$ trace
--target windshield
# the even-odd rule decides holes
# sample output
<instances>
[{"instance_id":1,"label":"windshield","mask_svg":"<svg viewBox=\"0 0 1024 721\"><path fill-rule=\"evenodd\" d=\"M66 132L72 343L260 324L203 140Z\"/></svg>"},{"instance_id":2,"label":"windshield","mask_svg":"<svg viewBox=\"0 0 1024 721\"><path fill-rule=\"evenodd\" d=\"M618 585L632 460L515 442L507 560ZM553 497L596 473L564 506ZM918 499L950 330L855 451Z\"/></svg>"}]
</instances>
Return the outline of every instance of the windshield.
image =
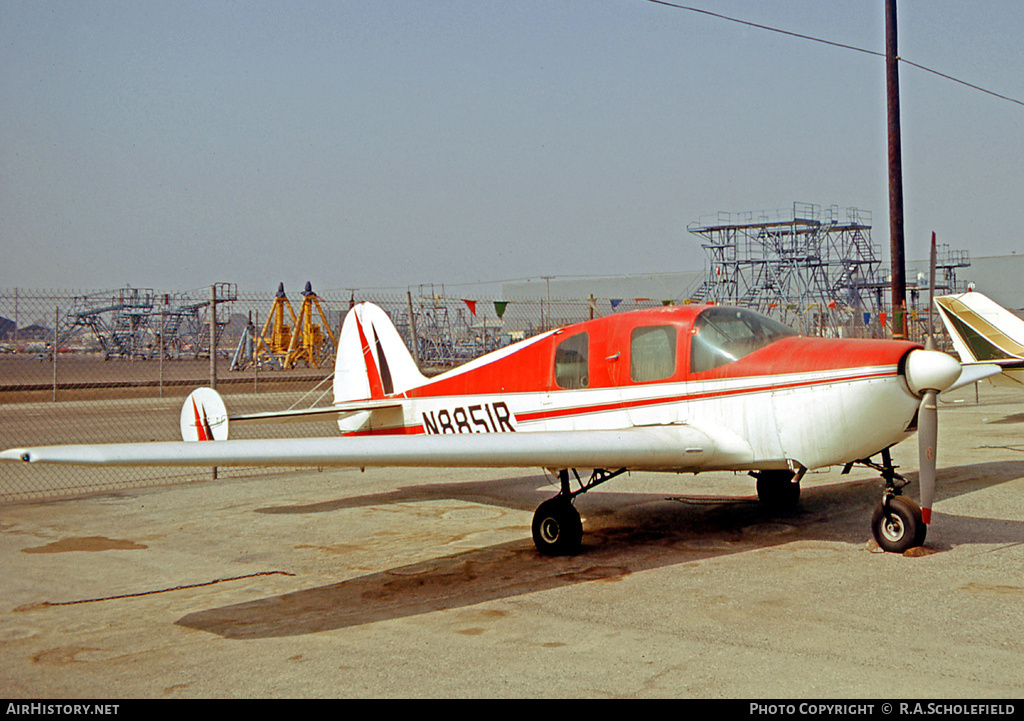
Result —
<instances>
[{"instance_id":1,"label":"windshield","mask_svg":"<svg viewBox=\"0 0 1024 721\"><path fill-rule=\"evenodd\" d=\"M692 373L707 371L737 360L784 337L797 335L795 331L784 325L752 311L734 308L712 307L702 312L695 321L691 345L690 369Z\"/></svg>"}]
</instances>

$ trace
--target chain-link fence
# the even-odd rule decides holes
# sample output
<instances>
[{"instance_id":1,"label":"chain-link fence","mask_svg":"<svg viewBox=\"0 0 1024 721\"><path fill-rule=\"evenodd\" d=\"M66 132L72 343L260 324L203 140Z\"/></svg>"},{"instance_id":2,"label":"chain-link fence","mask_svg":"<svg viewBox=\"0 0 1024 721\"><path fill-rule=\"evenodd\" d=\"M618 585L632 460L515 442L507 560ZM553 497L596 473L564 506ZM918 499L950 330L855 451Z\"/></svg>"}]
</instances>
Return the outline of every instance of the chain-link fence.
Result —
<instances>
[{"instance_id":1,"label":"chain-link fence","mask_svg":"<svg viewBox=\"0 0 1024 721\"><path fill-rule=\"evenodd\" d=\"M464 299L420 294L347 291L322 294L246 293L228 283L181 294L134 288L100 292L0 290L0 448L34 445L172 440L180 438L179 422L181 401L194 387L215 385L234 414L329 404L336 342L344 316L353 304L368 299L386 310L428 374L439 372L545 329L593 317L595 305L586 300L566 301ZM2 502L210 479L211 469L47 467L0 463L0 498ZM327 435L335 430L328 422L240 426L232 436L246 438ZM269 469L220 469L220 477L248 475ZM211 327L215 341L211 362Z\"/></svg>"},{"instance_id":2,"label":"chain-link fence","mask_svg":"<svg viewBox=\"0 0 1024 721\"><path fill-rule=\"evenodd\" d=\"M376 303L387 312L428 376L542 331L602 315L664 305L665 300L588 298L571 300L525 299L498 300L444 296L412 291L394 293L349 291L298 294L243 292L226 283L190 292L169 293L133 288L102 292L0 290L0 446L177 440L182 399L195 387L214 385L224 396L233 415L330 404L335 347L343 318L352 305L365 299ZM211 478L211 469L44 467L0 463L0 502L101 491ZM234 438L329 435L336 429L322 422L274 425L252 424L235 428ZM846 336L885 335L884 319L850 318ZM794 326L810 336L827 327L813 308ZM267 469L220 469L221 476L250 475Z\"/></svg>"}]
</instances>

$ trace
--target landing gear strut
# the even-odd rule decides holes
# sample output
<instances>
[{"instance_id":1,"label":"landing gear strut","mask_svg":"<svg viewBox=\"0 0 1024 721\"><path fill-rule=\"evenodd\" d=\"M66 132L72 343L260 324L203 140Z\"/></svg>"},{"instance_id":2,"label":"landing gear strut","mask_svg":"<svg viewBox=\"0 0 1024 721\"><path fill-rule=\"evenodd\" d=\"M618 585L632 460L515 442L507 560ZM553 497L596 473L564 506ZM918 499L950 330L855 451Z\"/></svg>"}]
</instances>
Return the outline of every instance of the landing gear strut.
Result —
<instances>
[{"instance_id":1,"label":"landing gear strut","mask_svg":"<svg viewBox=\"0 0 1024 721\"><path fill-rule=\"evenodd\" d=\"M535 512L532 525L532 533L537 550L543 555L553 556L560 555L572 555L580 550L582 539L582 524L580 515L573 505L573 499L600 484L625 472L624 468L612 472L595 468L588 482L583 483L575 469L573 473L580 485L579 490L573 491L570 486L568 469L562 469L559 473L561 488L559 494L541 504Z\"/></svg>"},{"instance_id":2,"label":"landing gear strut","mask_svg":"<svg viewBox=\"0 0 1024 721\"><path fill-rule=\"evenodd\" d=\"M902 495L902 490L909 482L896 472L891 460L889 449L884 449L882 453L882 464L866 460L858 462L880 471L885 483L882 500L874 510L871 523L873 535L880 548L888 552L901 553L924 543L928 527L923 520L921 509L913 500ZM843 472L848 472L850 465Z\"/></svg>"}]
</instances>

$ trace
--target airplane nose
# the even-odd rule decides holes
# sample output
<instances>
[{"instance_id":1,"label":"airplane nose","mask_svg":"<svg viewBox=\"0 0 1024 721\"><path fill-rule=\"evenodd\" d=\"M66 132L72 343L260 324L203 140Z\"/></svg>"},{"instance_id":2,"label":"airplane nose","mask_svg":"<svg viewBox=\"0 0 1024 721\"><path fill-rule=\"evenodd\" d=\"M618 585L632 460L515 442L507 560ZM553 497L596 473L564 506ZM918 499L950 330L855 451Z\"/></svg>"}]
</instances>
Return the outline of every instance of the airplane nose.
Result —
<instances>
[{"instance_id":1,"label":"airplane nose","mask_svg":"<svg viewBox=\"0 0 1024 721\"><path fill-rule=\"evenodd\" d=\"M905 367L905 376L910 390L916 395L920 396L926 391L933 391L940 392L951 386L958 379L961 372L961 364L950 355L937 351L917 349L910 352Z\"/></svg>"}]
</instances>

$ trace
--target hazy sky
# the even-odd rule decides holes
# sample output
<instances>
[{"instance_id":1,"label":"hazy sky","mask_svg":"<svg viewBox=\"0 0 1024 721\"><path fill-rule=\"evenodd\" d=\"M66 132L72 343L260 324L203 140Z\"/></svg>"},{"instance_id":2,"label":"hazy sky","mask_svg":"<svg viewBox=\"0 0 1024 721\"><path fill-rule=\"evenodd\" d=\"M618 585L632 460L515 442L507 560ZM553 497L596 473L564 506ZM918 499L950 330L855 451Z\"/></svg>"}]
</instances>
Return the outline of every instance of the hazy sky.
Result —
<instances>
[{"instance_id":1,"label":"hazy sky","mask_svg":"<svg viewBox=\"0 0 1024 721\"><path fill-rule=\"evenodd\" d=\"M415 0L248 2L0 0L0 287L98 289L131 286L178 290L229 280L245 290L273 290L280 280L296 290L308 279L320 290L700 269L705 257L687 224L709 214L792 207L794 201L862 208L873 213L873 240L889 253L884 59L638 0ZM926 257L929 235L976 256L1024 252L1024 108L904 65L900 66L907 259ZM1024 101L1024 8L1018 0L899 0L900 56L1002 94ZM697 7L884 53L884 0L683 0Z\"/></svg>"}]
</instances>

